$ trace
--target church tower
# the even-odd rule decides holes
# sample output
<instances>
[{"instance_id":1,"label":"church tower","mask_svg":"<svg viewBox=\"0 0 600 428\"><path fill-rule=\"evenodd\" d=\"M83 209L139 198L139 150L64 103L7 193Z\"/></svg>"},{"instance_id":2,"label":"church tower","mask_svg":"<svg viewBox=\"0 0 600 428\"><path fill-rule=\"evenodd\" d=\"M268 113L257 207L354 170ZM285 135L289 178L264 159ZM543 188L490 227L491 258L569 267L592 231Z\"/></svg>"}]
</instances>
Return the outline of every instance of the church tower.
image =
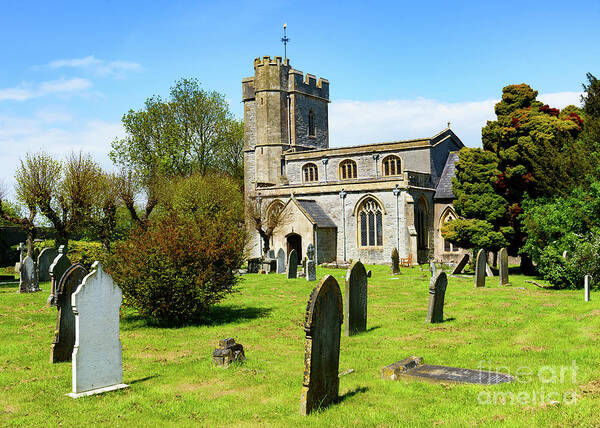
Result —
<instances>
[{"instance_id":1,"label":"church tower","mask_svg":"<svg viewBox=\"0 0 600 428\"><path fill-rule=\"evenodd\" d=\"M272 59L267 56L254 59L254 76L242 80L245 131L244 150L245 185L247 193L261 187L268 187L282 184L282 178L285 174L285 166L283 162L283 153L288 150L297 151L316 149L325 149L329 147L328 117L329 84L327 80L303 73L291 67L287 58L276 57Z\"/></svg>"}]
</instances>

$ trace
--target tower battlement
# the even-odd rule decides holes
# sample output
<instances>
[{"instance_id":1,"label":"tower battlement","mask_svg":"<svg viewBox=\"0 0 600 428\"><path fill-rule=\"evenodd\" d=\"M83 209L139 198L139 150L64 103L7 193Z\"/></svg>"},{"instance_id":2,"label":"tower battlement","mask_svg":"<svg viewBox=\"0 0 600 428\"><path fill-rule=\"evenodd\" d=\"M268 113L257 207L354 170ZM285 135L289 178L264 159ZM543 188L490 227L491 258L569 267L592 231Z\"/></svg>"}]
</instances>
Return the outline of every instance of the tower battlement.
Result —
<instances>
[{"instance_id":1,"label":"tower battlement","mask_svg":"<svg viewBox=\"0 0 600 428\"><path fill-rule=\"evenodd\" d=\"M254 68L265 66L289 66L289 58L284 59L280 56L275 56L272 60L270 56L263 56L262 58L258 57L254 59Z\"/></svg>"},{"instance_id":2,"label":"tower battlement","mask_svg":"<svg viewBox=\"0 0 600 428\"><path fill-rule=\"evenodd\" d=\"M329 102L329 80L322 78L317 79L315 75L307 73L305 74L298 70L290 69L289 74L289 90L290 92L294 91L325 99Z\"/></svg>"}]
</instances>

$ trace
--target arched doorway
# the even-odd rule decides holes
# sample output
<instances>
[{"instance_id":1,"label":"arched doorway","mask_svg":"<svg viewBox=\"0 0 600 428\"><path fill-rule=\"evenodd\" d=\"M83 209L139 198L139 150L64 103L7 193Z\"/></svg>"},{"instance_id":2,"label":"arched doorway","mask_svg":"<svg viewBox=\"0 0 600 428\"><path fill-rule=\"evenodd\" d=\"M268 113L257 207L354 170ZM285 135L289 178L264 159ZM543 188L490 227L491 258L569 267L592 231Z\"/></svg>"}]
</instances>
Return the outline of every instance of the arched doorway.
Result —
<instances>
[{"instance_id":1,"label":"arched doorway","mask_svg":"<svg viewBox=\"0 0 600 428\"><path fill-rule=\"evenodd\" d=\"M302 261L302 239L300 235L298 234L293 233L287 236L287 253L288 257L292 249L296 250L298 257L298 261Z\"/></svg>"}]
</instances>

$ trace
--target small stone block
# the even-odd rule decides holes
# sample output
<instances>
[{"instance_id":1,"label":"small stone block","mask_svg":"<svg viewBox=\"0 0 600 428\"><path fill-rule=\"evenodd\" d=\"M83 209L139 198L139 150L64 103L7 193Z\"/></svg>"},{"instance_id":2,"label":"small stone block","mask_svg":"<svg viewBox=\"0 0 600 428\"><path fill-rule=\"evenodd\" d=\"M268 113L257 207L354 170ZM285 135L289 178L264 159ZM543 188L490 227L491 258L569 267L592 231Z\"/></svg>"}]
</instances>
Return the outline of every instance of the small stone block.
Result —
<instances>
[{"instance_id":1,"label":"small stone block","mask_svg":"<svg viewBox=\"0 0 600 428\"><path fill-rule=\"evenodd\" d=\"M227 348L232 346L235 345L235 339L233 338L227 338L219 340L219 345L217 345L221 348Z\"/></svg>"},{"instance_id":2,"label":"small stone block","mask_svg":"<svg viewBox=\"0 0 600 428\"><path fill-rule=\"evenodd\" d=\"M382 368L382 378L384 379L397 380L400 375L404 372L417 366L423 364L423 357L412 356Z\"/></svg>"}]
</instances>

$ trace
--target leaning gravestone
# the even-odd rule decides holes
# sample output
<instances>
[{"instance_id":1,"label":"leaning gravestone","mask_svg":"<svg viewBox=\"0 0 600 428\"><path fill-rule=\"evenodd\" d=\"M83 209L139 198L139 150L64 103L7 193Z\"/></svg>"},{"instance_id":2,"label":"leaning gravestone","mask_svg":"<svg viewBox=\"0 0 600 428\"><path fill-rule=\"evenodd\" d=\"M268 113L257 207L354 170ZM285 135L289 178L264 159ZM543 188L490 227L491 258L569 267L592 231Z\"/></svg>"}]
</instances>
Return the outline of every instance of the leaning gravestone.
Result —
<instances>
[{"instance_id":1,"label":"leaning gravestone","mask_svg":"<svg viewBox=\"0 0 600 428\"><path fill-rule=\"evenodd\" d=\"M491 268L487 262L486 260L485 267L485 272L488 277L494 277L494 276L493 272Z\"/></svg>"},{"instance_id":2,"label":"leaning gravestone","mask_svg":"<svg viewBox=\"0 0 600 428\"><path fill-rule=\"evenodd\" d=\"M50 266L58 254L57 250L53 248L44 248L40 253L37 260L38 272L38 278L40 282L46 282L51 280L49 270Z\"/></svg>"},{"instance_id":3,"label":"leaning gravestone","mask_svg":"<svg viewBox=\"0 0 600 428\"><path fill-rule=\"evenodd\" d=\"M366 331L367 319L367 292L368 276L363 264L359 261L352 264L348 269L346 277L344 301L344 322L345 326L344 330L346 337L359 332Z\"/></svg>"},{"instance_id":4,"label":"leaning gravestone","mask_svg":"<svg viewBox=\"0 0 600 428\"><path fill-rule=\"evenodd\" d=\"M287 276L288 279L293 279L297 278L297 270L298 260L297 253L295 249L292 249L290 252L288 257Z\"/></svg>"},{"instance_id":5,"label":"leaning gravestone","mask_svg":"<svg viewBox=\"0 0 600 428\"><path fill-rule=\"evenodd\" d=\"M128 387L123 383L122 350L119 334L119 314L122 298L122 292L118 285L114 283L112 277L103 271L100 263L96 261L92 267L92 272L85 277L72 296L72 305L76 320L76 334L73 355L72 371L73 391L68 395L73 398L85 396Z\"/></svg>"},{"instance_id":6,"label":"leaning gravestone","mask_svg":"<svg viewBox=\"0 0 600 428\"><path fill-rule=\"evenodd\" d=\"M477 254L475 272L474 279L474 283L475 287L485 287L485 283L486 267L487 263L485 251L481 248Z\"/></svg>"},{"instance_id":7,"label":"leaning gravestone","mask_svg":"<svg viewBox=\"0 0 600 428\"><path fill-rule=\"evenodd\" d=\"M314 258L314 254L315 252L313 244L309 244L307 250L307 257L305 270L305 274L307 281L316 281L316 268Z\"/></svg>"},{"instance_id":8,"label":"leaning gravestone","mask_svg":"<svg viewBox=\"0 0 600 428\"><path fill-rule=\"evenodd\" d=\"M461 273L468 262L469 260L469 254L464 254L462 258L452 272L453 275L456 275Z\"/></svg>"},{"instance_id":9,"label":"leaning gravestone","mask_svg":"<svg viewBox=\"0 0 600 428\"><path fill-rule=\"evenodd\" d=\"M71 263L66 254L66 247L63 245L61 245L58 250L58 255L51 264L49 269L51 281L51 292L47 300L47 304L51 306L56 306L56 292L58 284L64 273L71 265Z\"/></svg>"},{"instance_id":10,"label":"leaning gravestone","mask_svg":"<svg viewBox=\"0 0 600 428\"><path fill-rule=\"evenodd\" d=\"M508 268L508 256L506 248L502 248L499 252L499 280L500 286L505 286L510 285L509 281Z\"/></svg>"},{"instance_id":11,"label":"leaning gravestone","mask_svg":"<svg viewBox=\"0 0 600 428\"><path fill-rule=\"evenodd\" d=\"M39 288L37 284L37 276L35 270L35 263L31 257L27 256L20 265L20 274L19 289L19 293L25 293L39 291Z\"/></svg>"},{"instance_id":12,"label":"leaning gravestone","mask_svg":"<svg viewBox=\"0 0 600 428\"><path fill-rule=\"evenodd\" d=\"M338 283L333 276L327 274L311 294L307 306L304 327L306 335L305 344L304 376L300 404L300 414L307 415L318 408L328 406L338 398L339 390L339 359L341 328L343 317L342 297Z\"/></svg>"},{"instance_id":13,"label":"leaning gravestone","mask_svg":"<svg viewBox=\"0 0 600 428\"><path fill-rule=\"evenodd\" d=\"M281 274L286 273L285 254L284 249L280 248L277 253L276 262L276 273Z\"/></svg>"},{"instance_id":14,"label":"leaning gravestone","mask_svg":"<svg viewBox=\"0 0 600 428\"><path fill-rule=\"evenodd\" d=\"M58 283L56 293L57 291L56 305L58 310L56 328L53 341L51 346L50 359L51 363L71 361L75 339L75 317L73 313L71 302L71 297L73 293L81 283L88 272L81 264L74 264L64 273Z\"/></svg>"},{"instance_id":15,"label":"leaning gravestone","mask_svg":"<svg viewBox=\"0 0 600 428\"><path fill-rule=\"evenodd\" d=\"M443 312L445 293L447 286L447 277L445 272L441 271L431 278L429 290L429 304L427 318L427 322L432 323L439 323L443 322Z\"/></svg>"}]
</instances>

